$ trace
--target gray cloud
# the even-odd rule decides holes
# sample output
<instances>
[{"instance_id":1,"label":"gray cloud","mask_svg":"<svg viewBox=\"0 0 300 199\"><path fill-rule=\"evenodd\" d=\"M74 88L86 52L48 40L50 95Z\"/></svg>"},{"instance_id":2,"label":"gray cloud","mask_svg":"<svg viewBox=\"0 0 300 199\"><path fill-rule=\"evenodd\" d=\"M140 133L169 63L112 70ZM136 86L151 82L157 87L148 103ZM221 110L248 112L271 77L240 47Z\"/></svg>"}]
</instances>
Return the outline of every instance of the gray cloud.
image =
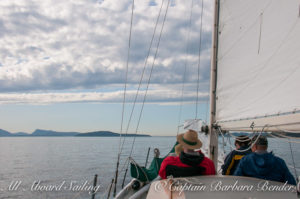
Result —
<instances>
[{"instance_id":1,"label":"gray cloud","mask_svg":"<svg viewBox=\"0 0 300 199\"><path fill-rule=\"evenodd\" d=\"M54 91L60 90L66 92L70 89L94 89L113 86L122 90L124 84L130 17L131 1L53 1L47 0L38 2L30 1L13 1L1 2L0 11L4 13L0 23L0 77L0 92L5 93L18 92L16 93ZM173 7L170 7L157 58L151 83L163 86L177 85L177 91L180 90L180 85L183 79L184 67L186 62L188 67L186 79L187 83L195 83L197 79L197 70L200 16L200 3L195 3L193 19L188 51L186 56L186 41L190 2L186 5L179 1L172 3ZM133 25L132 40L128 82L133 85L138 83L141 75L153 30L160 2L151 0L150 5L144 2L136 2ZM211 3L207 1L205 7L202 41L201 66L201 90L205 92L208 86L210 58L211 30ZM147 78L154 54L156 48L152 48L144 82ZM195 89L194 85L185 89ZM154 47L157 41L157 32Z\"/></svg>"}]
</instances>

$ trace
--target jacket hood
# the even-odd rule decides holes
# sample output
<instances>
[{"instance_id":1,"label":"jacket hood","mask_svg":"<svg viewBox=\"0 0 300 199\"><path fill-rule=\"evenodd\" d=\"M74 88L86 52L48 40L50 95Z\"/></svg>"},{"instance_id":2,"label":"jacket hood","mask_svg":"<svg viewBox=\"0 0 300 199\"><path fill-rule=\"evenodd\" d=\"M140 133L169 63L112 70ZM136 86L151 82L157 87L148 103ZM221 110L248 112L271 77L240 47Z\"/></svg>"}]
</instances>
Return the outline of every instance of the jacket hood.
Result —
<instances>
[{"instance_id":1,"label":"jacket hood","mask_svg":"<svg viewBox=\"0 0 300 199\"><path fill-rule=\"evenodd\" d=\"M261 153L263 154L257 153L253 153L252 160L253 164L257 165L256 166L255 169L258 174L265 175L269 173L275 165L276 160L275 156L271 153Z\"/></svg>"},{"instance_id":2,"label":"jacket hood","mask_svg":"<svg viewBox=\"0 0 300 199\"><path fill-rule=\"evenodd\" d=\"M179 157L181 162L183 163L194 167L199 165L203 160L204 159L204 155L203 153L195 154L190 154L182 152L181 151L180 157Z\"/></svg>"}]
</instances>

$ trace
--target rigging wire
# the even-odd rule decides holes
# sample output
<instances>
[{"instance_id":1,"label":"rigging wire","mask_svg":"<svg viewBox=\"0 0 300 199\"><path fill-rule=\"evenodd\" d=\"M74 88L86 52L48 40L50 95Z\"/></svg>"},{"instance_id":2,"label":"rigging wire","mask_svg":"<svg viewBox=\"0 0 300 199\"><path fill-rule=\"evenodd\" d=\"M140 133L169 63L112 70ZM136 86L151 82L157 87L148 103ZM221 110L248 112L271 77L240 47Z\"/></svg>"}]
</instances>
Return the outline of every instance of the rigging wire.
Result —
<instances>
[{"instance_id":1,"label":"rigging wire","mask_svg":"<svg viewBox=\"0 0 300 199\"><path fill-rule=\"evenodd\" d=\"M140 87L141 89L142 82L145 72L148 61L152 47L154 39L158 24L161 14L162 9L164 4L164 0L162 0L162 1L158 16L157 17L154 29L149 47L146 59L145 60L143 69L139 84L135 97L134 101L130 115L126 130L126 134L125 135L129 134L128 133L129 128L133 114L136 105L138 94L139 96ZM127 158L123 165L122 170L124 169L126 165L128 165L126 169L125 170L124 178L126 178L126 176L128 169L129 163L129 159ZM120 153L122 153L124 147L125 139L126 141L126 136L125 136L121 145L121 148Z\"/></svg>"},{"instance_id":2,"label":"rigging wire","mask_svg":"<svg viewBox=\"0 0 300 199\"><path fill-rule=\"evenodd\" d=\"M129 119L126 130L125 135L127 135L129 130L129 128L132 118L133 114L136 104L139 93L142 83L143 78L145 73L146 68L150 54L151 50L155 35L157 27L161 13L164 2L164 0L162 0L161 6L159 12L155 25L151 40L147 55L145 61L141 77L139 83L138 87L133 104ZM122 143L120 152L121 154L124 146L124 141L125 143L126 136L125 136Z\"/></svg>"},{"instance_id":3,"label":"rigging wire","mask_svg":"<svg viewBox=\"0 0 300 199\"><path fill-rule=\"evenodd\" d=\"M127 89L128 73L128 68L130 57L131 42L132 34L133 15L134 7L135 0L132 0L131 16L130 25L129 35L128 42L128 48L126 66L126 70L125 79L124 90L122 108L121 124L120 131L119 146L119 150L117 158L117 162L115 175L114 184L114 197L116 194L116 189L118 174L118 170L120 159L121 145L121 141L123 129L124 115L125 110L126 94Z\"/></svg>"},{"instance_id":4,"label":"rigging wire","mask_svg":"<svg viewBox=\"0 0 300 199\"><path fill-rule=\"evenodd\" d=\"M191 6L191 10L190 14L189 23L188 33L186 39L186 52L185 61L184 70L182 86L181 92L181 96L179 112L177 130L177 135L179 134L179 130L181 126L180 124L181 120L182 110L183 102L183 98L185 85L187 69L187 56L189 52L189 45L188 45L190 38L191 24L192 20L193 8L194 0L192 0Z\"/></svg>"},{"instance_id":5,"label":"rigging wire","mask_svg":"<svg viewBox=\"0 0 300 199\"><path fill-rule=\"evenodd\" d=\"M206 110L205 121L207 124L208 120L208 111L209 107L208 109L210 96L208 94L206 101L205 105L206 104L205 110ZM207 93L209 93L209 89L210 89L208 85L208 89Z\"/></svg>"},{"instance_id":6,"label":"rigging wire","mask_svg":"<svg viewBox=\"0 0 300 199\"><path fill-rule=\"evenodd\" d=\"M142 108L141 108L138 120L137 126L135 132L134 137L131 148L130 152L129 157L130 158L132 154L135 141L139 126L143 111L144 106L146 99L147 94L149 87L150 82L151 80L152 74L158 51L161 38L164 26L165 20L166 22L166 17L167 15L170 2L170 0L168 0L168 1L165 13L163 20L163 21L157 44L154 58L152 64L149 77L148 80L147 85L144 96L142 104ZM128 170L129 164L127 164L126 172ZM125 175L124 177L126 177Z\"/></svg>"},{"instance_id":7,"label":"rigging wire","mask_svg":"<svg viewBox=\"0 0 300 199\"><path fill-rule=\"evenodd\" d=\"M136 0L133 0L132 3L131 15L130 28L129 32L128 47L127 57L126 66L125 82L124 87L123 100L122 107L122 111L121 124L120 131L119 148L119 153L120 155L121 145L121 139L123 130L124 114L125 110L126 94L127 89L128 73L128 67L130 59L131 40L132 34L133 15L134 7L134 1ZM119 160L119 157L118 158Z\"/></svg>"},{"instance_id":8,"label":"rigging wire","mask_svg":"<svg viewBox=\"0 0 300 199\"><path fill-rule=\"evenodd\" d=\"M200 84L199 86L200 78L200 68L201 58L202 42L202 34L203 18L203 0L202 1L201 10L200 29L200 33L199 46L199 50L198 65L198 69L197 86L197 93L196 104L196 108L195 119L197 119L198 115L198 111L199 95L199 88Z\"/></svg>"},{"instance_id":9,"label":"rigging wire","mask_svg":"<svg viewBox=\"0 0 300 199\"><path fill-rule=\"evenodd\" d=\"M230 145L231 145L231 141L229 136L227 140L227 141L229 144ZM231 147L230 150L232 151Z\"/></svg>"},{"instance_id":10,"label":"rigging wire","mask_svg":"<svg viewBox=\"0 0 300 199\"><path fill-rule=\"evenodd\" d=\"M158 40L154 57L151 68L150 74L148 79L147 86L145 91L144 98L142 103L142 107L140 112L136 129L134 138L133 140L131 149L129 157L132 155L134 144L136 139L136 135L138 131L139 126L143 111L145 102L149 87L151 79L154 66L154 64L156 60L157 55L163 30L166 19L167 14L168 12L170 1L171 0L168 0L168 1L165 13L163 20L161 29Z\"/></svg>"}]
</instances>

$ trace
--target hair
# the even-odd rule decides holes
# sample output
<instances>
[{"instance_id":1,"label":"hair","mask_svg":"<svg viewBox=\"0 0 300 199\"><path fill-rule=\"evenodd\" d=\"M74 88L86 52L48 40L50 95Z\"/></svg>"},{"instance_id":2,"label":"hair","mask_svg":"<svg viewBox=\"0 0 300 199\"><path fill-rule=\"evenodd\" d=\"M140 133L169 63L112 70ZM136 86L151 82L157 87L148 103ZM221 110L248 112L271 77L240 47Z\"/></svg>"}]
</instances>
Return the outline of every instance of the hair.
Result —
<instances>
[{"instance_id":1,"label":"hair","mask_svg":"<svg viewBox=\"0 0 300 199\"><path fill-rule=\"evenodd\" d=\"M254 143L256 141L255 145L265 147L263 146L268 147L268 141L266 136L262 135L261 134L258 138L258 135L255 135L252 139L252 143Z\"/></svg>"},{"instance_id":2,"label":"hair","mask_svg":"<svg viewBox=\"0 0 300 199\"><path fill-rule=\"evenodd\" d=\"M259 145L255 144L258 151L259 150L267 150L268 146L266 145Z\"/></svg>"},{"instance_id":3,"label":"hair","mask_svg":"<svg viewBox=\"0 0 300 199\"><path fill-rule=\"evenodd\" d=\"M235 141L235 145L237 144L242 147L246 147L250 145L251 141L251 140L248 136L244 135L239 135L241 136L236 137Z\"/></svg>"}]
</instances>

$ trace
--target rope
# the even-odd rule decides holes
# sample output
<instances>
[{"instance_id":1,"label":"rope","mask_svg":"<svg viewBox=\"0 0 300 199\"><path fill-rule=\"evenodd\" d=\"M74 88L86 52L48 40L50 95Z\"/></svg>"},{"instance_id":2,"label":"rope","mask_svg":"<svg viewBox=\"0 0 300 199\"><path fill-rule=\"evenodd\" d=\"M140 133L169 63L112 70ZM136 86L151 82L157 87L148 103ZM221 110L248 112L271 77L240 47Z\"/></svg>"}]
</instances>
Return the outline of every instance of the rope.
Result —
<instances>
[{"instance_id":1,"label":"rope","mask_svg":"<svg viewBox=\"0 0 300 199\"><path fill-rule=\"evenodd\" d=\"M297 177L298 176L296 168L296 166L294 158L292 146L290 141L289 143L291 154L292 160L294 168L295 176Z\"/></svg>"},{"instance_id":2,"label":"rope","mask_svg":"<svg viewBox=\"0 0 300 199\"><path fill-rule=\"evenodd\" d=\"M300 171L300 168L298 167L294 167L293 165L287 164L288 167L295 169L298 171Z\"/></svg>"},{"instance_id":3,"label":"rope","mask_svg":"<svg viewBox=\"0 0 300 199\"><path fill-rule=\"evenodd\" d=\"M265 128L266 127L269 125L265 125L262 129L262 132L261 130L257 137L255 141L246 149L242 150L237 149L230 144L229 146L230 146L232 150L234 150L238 152L245 152L252 148L254 146L261 135ZM219 126L218 129L221 135L224 137L224 136Z\"/></svg>"},{"instance_id":4,"label":"rope","mask_svg":"<svg viewBox=\"0 0 300 199\"><path fill-rule=\"evenodd\" d=\"M298 139L299 141L300 138L290 136L284 135L279 134L275 132L272 132L272 134L274 134L279 137L280 135L282 138L293 139Z\"/></svg>"},{"instance_id":5,"label":"rope","mask_svg":"<svg viewBox=\"0 0 300 199\"><path fill-rule=\"evenodd\" d=\"M129 157L130 164L131 162L135 167L137 171L137 179L138 177L139 179L139 174L138 170L139 171L138 168L138 167L141 168L134 160L132 157ZM146 173L145 173L143 169L141 169L141 170L145 176L147 180L147 182L150 182L148 177Z\"/></svg>"},{"instance_id":6,"label":"rope","mask_svg":"<svg viewBox=\"0 0 300 199\"><path fill-rule=\"evenodd\" d=\"M202 1L201 14L200 31L199 48L198 66L198 70L197 87L197 93L196 104L196 108L195 119L196 119L198 115L198 111L199 95L199 90L200 74L200 68L201 58L202 42L202 34L203 18L203 0Z\"/></svg>"},{"instance_id":7,"label":"rope","mask_svg":"<svg viewBox=\"0 0 300 199\"><path fill-rule=\"evenodd\" d=\"M270 136L280 140L286 141L284 142L295 143L300 144L300 142L289 140L285 140L289 138L285 138L273 135L274 134L269 134Z\"/></svg>"},{"instance_id":8,"label":"rope","mask_svg":"<svg viewBox=\"0 0 300 199\"><path fill-rule=\"evenodd\" d=\"M192 20L193 8L194 0L192 0L191 7L191 9L189 21L189 26L188 33L186 39L186 52L185 61L184 70L182 86L181 93L180 107L179 112L178 120L177 135L179 134L180 125L182 110L183 103L183 99L185 84L187 69L187 57L189 50L189 45L188 45L190 38L191 24Z\"/></svg>"},{"instance_id":9,"label":"rope","mask_svg":"<svg viewBox=\"0 0 300 199\"><path fill-rule=\"evenodd\" d=\"M297 133L297 132L300 133L297 131L298 132L294 131L296 132L289 131L284 130L279 128L280 127L275 126L275 128L276 128L282 132L287 133ZM294 137L283 135L280 134L280 136L293 139L300 139L300 138ZM272 132L275 133L277 132Z\"/></svg>"},{"instance_id":10,"label":"rope","mask_svg":"<svg viewBox=\"0 0 300 199\"><path fill-rule=\"evenodd\" d=\"M225 155L225 141L224 136L222 136L222 140L223 148L223 152Z\"/></svg>"}]
</instances>

